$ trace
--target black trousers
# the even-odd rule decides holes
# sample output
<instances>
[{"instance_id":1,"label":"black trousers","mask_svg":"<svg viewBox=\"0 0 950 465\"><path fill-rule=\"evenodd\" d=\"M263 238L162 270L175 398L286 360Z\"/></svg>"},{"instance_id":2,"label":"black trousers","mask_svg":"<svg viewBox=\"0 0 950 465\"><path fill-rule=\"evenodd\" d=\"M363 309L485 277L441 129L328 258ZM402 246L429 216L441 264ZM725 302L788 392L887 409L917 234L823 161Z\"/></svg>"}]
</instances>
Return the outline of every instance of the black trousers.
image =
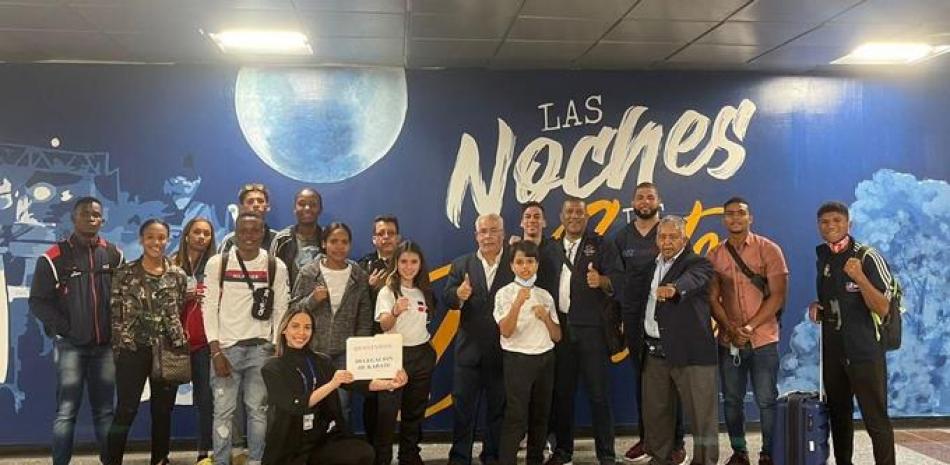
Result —
<instances>
[{"instance_id":1,"label":"black trousers","mask_svg":"<svg viewBox=\"0 0 950 465\"><path fill-rule=\"evenodd\" d=\"M399 464L421 462L419 442L421 442L422 428L431 387L431 379L436 359L436 352L428 342L420 345L403 348L403 367L408 376L408 383L400 389L392 392L380 391L376 393L376 418L370 442L374 445L377 464L387 465L391 463L397 416L401 412L401 422L399 428Z\"/></svg>"},{"instance_id":2,"label":"black trousers","mask_svg":"<svg viewBox=\"0 0 950 465\"><path fill-rule=\"evenodd\" d=\"M169 384L151 377L152 355L152 347L139 347L136 351L118 350L115 354L117 403L112 424L107 435L107 456L110 464L117 465L122 464L129 431L138 410L146 379L148 379L151 393L150 401L151 425L151 464L161 463L169 454L171 422L171 414L178 388L178 384Z\"/></svg>"},{"instance_id":3,"label":"black trousers","mask_svg":"<svg viewBox=\"0 0 950 465\"><path fill-rule=\"evenodd\" d=\"M498 460L501 428L503 420L505 398L502 363L500 359L495 360L484 357L478 365L464 365L457 362L454 370L452 394L453 406L453 443L449 453L449 463L453 465L469 465L472 461L472 450L483 392L485 407L485 426L482 436L483 447L479 458L483 464Z\"/></svg>"},{"instance_id":4,"label":"black trousers","mask_svg":"<svg viewBox=\"0 0 950 465\"><path fill-rule=\"evenodd\" d=\"M556 344L554 403L551 418L556 443L554 452L564 463L572 460L574 448L574 402L579 379L583 379L588 394L594 434L596 456L600 463L613 463L616 459L614 448L614 425L608 390L610 380L609 371L610 358L603 328L595 326L590 327L562 324L562 340ZM559 313L559 321L567 321L567 314Z\"/></svg>"},{"instance_id":5,"label":"black trousers","mask_svg":"<svg viewBox=\"0 0 950 465\"><path fill-rule=\"evenodd\" d=\"M872 442L873 454L877 465L895 465L894 433L887 411L887 377L886 360L882 357L879 361L850 363L843 357L826 354L823 368L825 388L830 417L834 456L838 465L852 465L854 429L853 422L853 398L856 397L866 428Z\"/></svg>"},{"instance_id":6,"label":"black trousers","mask_svg":"<svg viewBox=\"0 0 950 465\"><path fill-rule=\"evenodd\" d=\"M544 462L543 451L553 396L555 355L553 350L540 354L527 354L505 351L503 357L505 378L506 400L500 447L500 465L515 465L520 441L527 431L528 440L526 461L527 465L540 465Z\"/></svg>"}]
</instances>

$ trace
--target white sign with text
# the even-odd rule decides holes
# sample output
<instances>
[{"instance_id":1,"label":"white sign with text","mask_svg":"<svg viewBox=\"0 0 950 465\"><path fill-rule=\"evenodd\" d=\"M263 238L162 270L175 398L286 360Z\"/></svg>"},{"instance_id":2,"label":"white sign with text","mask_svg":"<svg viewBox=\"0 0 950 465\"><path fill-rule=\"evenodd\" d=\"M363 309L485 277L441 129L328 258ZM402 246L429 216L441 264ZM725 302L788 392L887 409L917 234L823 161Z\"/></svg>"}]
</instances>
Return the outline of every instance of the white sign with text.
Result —
<instances>
[{"instance_id":1,"label":"white sign with text","mask_svg":"<svg viewBox=\"0 0 950 465\"><path fill-rule=\"evenodd\" d=\"M351 372L356 380L385 379L393 378L402 366L402 345L403 339L401 334L381 334L370 337L351 337L346 340L346 365L347 371Z\"/></svg>"}]
</instances>

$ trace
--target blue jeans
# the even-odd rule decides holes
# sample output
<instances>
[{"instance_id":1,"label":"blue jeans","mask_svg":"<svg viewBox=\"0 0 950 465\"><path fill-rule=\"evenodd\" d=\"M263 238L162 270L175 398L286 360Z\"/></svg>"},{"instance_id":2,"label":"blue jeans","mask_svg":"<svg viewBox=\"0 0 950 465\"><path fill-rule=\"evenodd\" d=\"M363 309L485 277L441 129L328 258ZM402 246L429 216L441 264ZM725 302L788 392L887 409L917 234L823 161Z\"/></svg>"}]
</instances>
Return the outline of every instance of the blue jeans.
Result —
<instances>
[{"instance_id":1,"label":"blue jeans","mask_svg":"<svg viewBox=\"0 0 950 465\"><path fill-rule=\"evenodd\" d=\"M54 341L54 361L57 372L57 411L53 426L52 456L54 465L68 465L72 457L75 421L81 404L84 388L88 385L88 394L94 425L95 434L100 448L100 460L107 464L106 449L106 440L108 431L113 420L113 403L115 391L115 368L111 346L76 346L58 336Z\"/></svg>"},{"instance_id":2,"label":"blue jeans","mask_svg":"<svg viewBox=\"0 0 950 465\"><path fill-rule=\"evenodd\" d=\"M745 437L744 399L746 392L747 380L751 379L753 396L760 413L760 419L762 434L762 453L771 454L777 396L778 348L777 342L753 349L748 345L740 350L737 359L730 355L728 346L719 345L719 366L723 398L723 409L731 446L734 451L748 452Z\"/></svg>"},{"instance_id":3,"label":"blue jeans","mask_svg":"<svg viewBox=\"0 0 950 465\"><path fill-rule=\"evenodd\" d=\"M206 454L212 450L212 429L214 408L210 384L211 367L210 362L210 350L207 345L191 353L191 358L193 397L193 404L196 409L198 421L197 436L197 450L199 454Z\"/></svg>"},{"instance_id":4,"label":"blue jeans","mask_svg":"<svg viewBox=\"0 0 950 465\"><path fill-rule=\"evenodd\" d=\"M243 389L245 406L247 415L247 436L249 451L248 462L258 464L262 460L266 430L266 411L267 407L266 390L260 369L274 353L272 343L246 346L232 346L221 350L231 364L231 374L227 377L219 377L215 374L211 362L211 379L210 383L213 394L214 411L213 430L214 464L219 465L229 465L231 458L233 417L236 407L239 387Z\"/></svg>"}]
</instances>

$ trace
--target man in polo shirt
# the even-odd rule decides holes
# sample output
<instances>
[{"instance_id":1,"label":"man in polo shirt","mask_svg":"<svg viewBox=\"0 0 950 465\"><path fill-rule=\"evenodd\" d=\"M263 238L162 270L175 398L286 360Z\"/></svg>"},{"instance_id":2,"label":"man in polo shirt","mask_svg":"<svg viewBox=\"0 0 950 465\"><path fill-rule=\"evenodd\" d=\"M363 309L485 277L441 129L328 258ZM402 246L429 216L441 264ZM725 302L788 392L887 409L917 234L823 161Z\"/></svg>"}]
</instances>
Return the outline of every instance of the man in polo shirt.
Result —
<instances>
[{"instance_id":1,"label":"man in polo shirt","mask_svg":"<svg viewBox=\"0 0 950 465\"><path fill-rule=\"evenodd\" d=\"M824 241L816 250L818 257L817 300L810 305L809 312L813 321L820 318L824 356L823 371L835 460L837 464L851 465L854 431L853 420L854 398L856 397L867 432L871 439L875 464L880 465L893 465L895 461L894 435L887 409L887 372L885 351L878 339L878 328L875 320L886 321L896 289L887 263L878 251L856 241L850 234L850 222L848 208L840 202L827 202L817 211L819 231Z\"/></svg>"},{"instance_id":2,"label":"man in polo shirt","mask_svg":"<svg viewBox=\"0 0 950 465\"><path fill-rule=\"evenodd\" d=\"M759 410L762 435L762 447L759 456L759 465L772 465L771 452L777 394L779 322L776 314L785 302L788 277L788 270L781 248L768 238L752 233L750 229L753 219L749 203L740 197L733 197L725 202L723 222L728 232L728 239L707 255L716 272L710 286L710 303L714 317L719 325L719 369L723 398L723 409L733 454L725 465L750 465L745 436L744 402L747 383L751 382L754 399ZM751 278L744 273L743 266L754 274Z\"/></svg>"}]
</instances>

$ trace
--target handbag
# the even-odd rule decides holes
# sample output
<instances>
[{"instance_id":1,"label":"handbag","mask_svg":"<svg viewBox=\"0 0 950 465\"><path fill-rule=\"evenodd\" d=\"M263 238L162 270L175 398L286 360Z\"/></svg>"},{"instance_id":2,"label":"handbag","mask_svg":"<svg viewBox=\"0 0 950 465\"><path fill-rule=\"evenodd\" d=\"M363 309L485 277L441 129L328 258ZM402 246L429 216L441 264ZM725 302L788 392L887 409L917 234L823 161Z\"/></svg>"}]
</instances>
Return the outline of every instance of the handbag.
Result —
<instances>
[{"instance_id":1,"label":"handbag","mask_svg":"<svg viewBox=\"0 0 950 465\"><path fill-rule=\"evenodd\" d=\"M191 365L190 352L188 346L176 347L166 342L166 337L159 335L154 341L152 347L153 352L151 374L152 379L158 379L169 384L185 384L191 381ZM147 312L151 313L153 304L151 291L146 289L145 296ZM144 277L144 270L139 263L139 271Z\"/></svg>"},{"instance_id":2,"label":"handbag","mask_svg":"<svg viewBox=\"0 0 950 465\"><path fill-rule=\"evenodd\" d=\"M166 343L164 338L160 338L153 344L152 377L159 379L169 384L185 384L191 382L191 363L190 354L187 346L179 347L174 347Z\"/></svg>"}]
</instances>

